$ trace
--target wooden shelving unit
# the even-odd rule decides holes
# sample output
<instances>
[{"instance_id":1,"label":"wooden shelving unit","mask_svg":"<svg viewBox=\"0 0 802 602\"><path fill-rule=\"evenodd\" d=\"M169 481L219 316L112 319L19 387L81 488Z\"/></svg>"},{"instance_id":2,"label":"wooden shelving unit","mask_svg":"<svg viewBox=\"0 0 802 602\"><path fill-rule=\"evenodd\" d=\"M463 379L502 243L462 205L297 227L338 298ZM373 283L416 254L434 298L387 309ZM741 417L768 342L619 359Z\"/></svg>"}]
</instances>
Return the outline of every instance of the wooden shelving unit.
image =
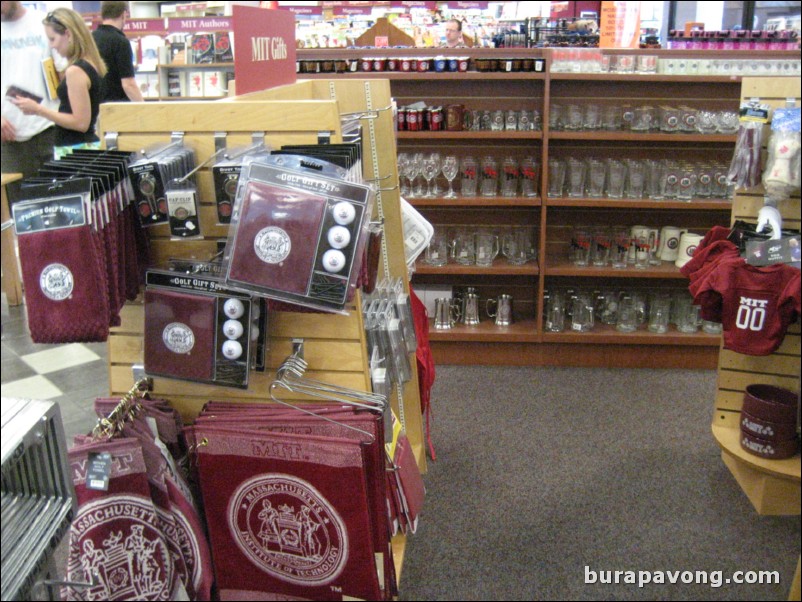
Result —
<instances>
[{"instance_id":1,"label":"wooden shelving unit","mask_svg":"<svg viewBox=\"0 0 802 602\"><path fill-rule=\"evenodd\" d=\"M670 157L699 161L717 160L729 163L736 138L730 134L646 133L594 131L554 131L549 128L549 114L553 104L689 105L717 110L738 108L742 76L590 73L550 73L551 53L548 49L371 49L298 50L300 79L387 79L398 107L422 101L431 106L464 105L467 110L538 110L542 118L542 131L397 131L398 150L409 153L431 151L458 155L512 157L534 156L540 162L540 198L408 198L435 227L475 226L484 228L533 227L537 233L538 263L509 269L498 263L486 269L450 264L440 269L417 263L412 286L477 286L482 300L504 293L513 293L517 331L503 331L483 322L479 328L455 328L443 333L431 330L433 352L438 363L561 364L620 366L641 365L634 361L643 345L649 345L651 366L710 368L716 367L718 337L707 335L655 335L643 331L627 336L600 328L594 333L545 333L542 322L544 292L553 287L580 286L593 289L613 286L643 288L680 289L687 285L675 265L668 263L645 270L577 268L566 263L570 231L572 225L644 225L658 228L669 224L703 233L713 226L728 224L732 201L699 197L688 202L639 199L547 198L548 182L547 165L549 157L622 157L653 158ZM328 69L339 69L367 58L439 57L471 57L469 70L463 73L376 71L320 74L303 72L317 61ZM477 59L520 59L545 59L545 71L476 71ZM658 58L754 59L754 53L742 52L641 50ZM785 51L760 53L764 59L797 59L798 53Z\"/></svg>"}]
</instances>

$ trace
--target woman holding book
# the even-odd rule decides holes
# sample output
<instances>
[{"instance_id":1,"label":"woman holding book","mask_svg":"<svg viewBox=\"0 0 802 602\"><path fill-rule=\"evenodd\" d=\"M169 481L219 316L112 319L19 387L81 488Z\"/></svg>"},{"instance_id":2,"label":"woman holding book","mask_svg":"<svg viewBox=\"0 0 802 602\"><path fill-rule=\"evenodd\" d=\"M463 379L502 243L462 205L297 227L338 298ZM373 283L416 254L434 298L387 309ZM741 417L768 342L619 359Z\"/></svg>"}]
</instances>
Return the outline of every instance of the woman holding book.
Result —
<instances>
[{"instance_id":1,"label":"woman holding book","mask_svg":"<svg viewBox=\"0 0 802 602\"><path fill-rule=\"evenodd\" d=\"M107 70L91 34L80 14L68 8L58 8L47 14L43 21L50 46L69 61L64 76L58 87L59 109L55 111L31 99L18 96L13 101L25 114L38 115L54 122L56 127L55 140L55 154L57 158L70 152L71 148L99 148L99 137L94 133L102 94L102 79Z\"/></svg>"}]
</instances>

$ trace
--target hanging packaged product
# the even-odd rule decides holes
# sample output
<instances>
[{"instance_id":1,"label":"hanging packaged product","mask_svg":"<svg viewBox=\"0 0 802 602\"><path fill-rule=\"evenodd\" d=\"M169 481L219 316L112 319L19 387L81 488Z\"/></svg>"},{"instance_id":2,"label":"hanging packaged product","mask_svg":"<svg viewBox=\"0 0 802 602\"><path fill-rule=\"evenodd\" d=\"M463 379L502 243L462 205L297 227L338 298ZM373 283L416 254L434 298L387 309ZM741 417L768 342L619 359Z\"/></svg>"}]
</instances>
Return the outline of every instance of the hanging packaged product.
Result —
<instances>
[{"instance_id":1,"label":"hanging packaged product","mask_svg":"<svg viewBox=\"0 0 802 602\"><path fill-rule=\"evenodd\" d=\"M223 224L230 224L240 175L246 157L255 156L263 158L269 155L269 150L265 148L263 143L243 149L232 149L225 154L223 158L212 166L212 170L218 223Z\"/></svg>"},{"instance_id":2,"label":"hanging packaged product","mask_svg":"<svg viewBox=\"0 0 802 602\"><path fill-rule=\"evenodd\" d=\"M370 187L344 180L345 170L329 163L295 155L280 155L248 162L242 172L224 256L226 285L270 298L326 311L346 313L346 305L355 292L360 271L374 195Z\"/></svg>"},{"instance_id":3,"label":"hanging packaged product","mask_svg":"<svg viewBox=\"0 0 802 602\"><path fill-rule=\"evenodd\" d=\"M738 188L752 188L760 183L762 172L762 162L761 157L763 126L769 122L770 106L756 101L751 101L741 106L739 114L739 126L735 151L727 176L728 183L733 184Z\"/></svg>"},{"instance_id":4,"label":"hanging packaged product","mask_svg":"<svg viewBox=\"0 0 802 602\"><path fill-rule=\"evenodd\" d=\"M800 148L802 144L800 140L800 117L802 113L802 109L797 108L779 108L774 111L771 127L772 132L768 144L768 156L765 170L763 174L763 182L768 200L774 203L788 199L793 191L800 188Z\"/></svg>"},{"instance_id":5,"label":"hanging packaged product","mask_svg":"<svg viewBox=\"0 0 802 602\"><path fill-rule=\"evenodd\" d=\"M145 298L145 334L144 361L146 374L205 382L230 387L247 388L250 370L256 365L264 366L266 322L266 313L261 299L254 299L250 294L227 289L217 277L195 273L152 269L147 272Z\"/></svg>"},{"instance_id":6,"label":"hanging packaged product","mask_svg":"<svg viewBox=\"0 0 802 602\"><path fill-rule=\"evenodd\" d=\"M28 200L15 203L12 207L14 223L18 241L31 337L37 343L97 342L105 341L108 335L111 316L109 301L110 297L103 232L107 225L99 199L101 194L99 181L89 178L78 179L42 185L27 186L24 190Z\"/></svg>"},{"instance_id":7,"label":"hanging packaged product","mask_svg":"<svg viewBox=\"0 0 802 602\"><path fill-rule=\"evenodd\" d=\"M142 156L129 166L129 172L135 194L137 211L142 226L150 226L170 222L172 235L181 239L189 235L198 236L197 207L188 201L188 194L173 195L173 210L171 214L167 191L179 190L191 181L189 175L195 167L194 151L184 146L182 139L168 144L142 151ZM194 220L191 214L194 209Z\"/></svg>"}]
</instances>

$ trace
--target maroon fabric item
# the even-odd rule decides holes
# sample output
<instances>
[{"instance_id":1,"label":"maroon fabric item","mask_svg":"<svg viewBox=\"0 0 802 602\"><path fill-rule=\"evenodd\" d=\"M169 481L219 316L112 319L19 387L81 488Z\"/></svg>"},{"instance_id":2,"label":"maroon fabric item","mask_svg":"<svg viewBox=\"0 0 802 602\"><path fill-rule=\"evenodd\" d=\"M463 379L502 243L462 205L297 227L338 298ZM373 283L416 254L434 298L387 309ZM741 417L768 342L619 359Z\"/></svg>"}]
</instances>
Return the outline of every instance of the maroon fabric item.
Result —
<instances>
[{"instance_id":1,"label":"maroon fabric item","mask_svg":"<svg viewBox=\"0 0 802 602\"><path fill-rule=\"evenodd\" d=\"M417 528L418 518L422 510L425 494L425 489L422 477L420 473L408 438L402 433L398 439L393 461L394 465L394 475L397 481L399 495L407 522L413 534Z\"/></svg>"},{"instance_id":2,"label":"maroon fabric item","mask_svg":"<svg viewBox=\"0 0 802 602\"><path fill-rule=\"evenodd\" d=\"M316 256L319 234L326 207L326 198L300 192L293 192L263 184L252 182L247 185L243 199L227 279L238 283L298 294L306 295Z\"/></svg>"},{"instance_id":3,"label":"maroon fabric item","mask_svg":"<svg viewBox=\"0 0 802 602\"><path fill-rule=\"evenodd\" d=\"M119 286L119 253L117 236L116 209L110 195L105 195L102 201L109 216L109 222L102 228L101 233L103 242L107 275L107 283L109 299L109 323L111 327L119 326L121 322L119 313L124 301L120 295Z\"/></svg>"},{"instance_id":4,"label":"maroon fabric item","mask_svg":"<svg viewBox=\"0 0 802 602\"><path fill-rule=\"evenodd\" d=\"M214 375L216 320L216 299L212 297L165 290L151 289L145 291L145 327L144 360L146 373L186 379L211 381Z\"/></svg>"},{"instance_id":5,"label":"maroon fabric item","mask_svg":"<svg viewBox=\"0 0 802 602\"><path fill-rule=\"evenodd\" d=\"M421 410L425 418L428 448L432 461L436 460L436 456L431 435L431 417L432 413L431 396L431 390L435 381L435 363L431 351L428 334L428 317L426 307L410 287L410 298L417 343L416 354Z\"/></svg>"},{"instance_id":6,"label":"maroon fabric item","mask_svg":"<svg viewBox=\"0 0 802 602\"><path fill-rule=\"evenodd\" d=\"M271 412L261 412L257 409L250 410L245 408L215 414L203 412L196 419L195 425L217 425L233 427L246 423L250 429L301 435L342 438L361 442L365 457L369 515L371 520L374 539L374 552L383 554L385 581L383 585L385 591L394 591L396 587L395 572L390 539L391 533L385 501L387 496L386 455L383 443L384 439L382 417L368 412L354 412L352 407L329 406L323 413L326 417L343 424L336 424L313 416L305 415L290 407L283 411L279 408ZM371 437L367 436L343 425L354 427L370 433Z\"/></svg>"},{"instance_id":7,"label":"maroon fabric item","mask_svg":"<svg viewBox=\"0 0 802 602\"><path fill-rule=\"evenodd\" d=\"M32 340L38 343L103 342L109 337L109 316L108 293L105 287L106 277L103 259L98 252L99 239L89 225L20 235L18 239L21 268L25 290L28 319Z\"/></svg>"},{"instance_id":8,"label":"maroon fabric item","mask_svg":"<svg viewBox=\"0 0 802 602\"><path fill-rule=\"evenodd\" d=\"M124 213L126 248L126 299L135 300L139 293L140 286L144 279L145 269L150 263L149 242L145 229L141 227L133 203L129 203L126 207Z\"/></svg>"},{"instance_id":9,"label":"maroon fabric item","mask_svg":"<svg viewBox=\"0 0 802 602\"><path fill-rule=\"evenodd\" d=\"M192 428L195 440L207 442L197 452L203 500L209 532L216 578L221 600L288 599L342 600L346 598L381 599L381 592L376 571L366 497L365 468L360 443L348 440L280 434L199 425Z\"/></svg>"},{"instance_id":10,"label":"maroon fabric item","mask_svg":"<svg viewBox=\"0 0 802 602\"><path fill-rule=\"evenodd\" d=\"M734 244L727 240L719 240L704 248L696 251L693 257L681 270L691 281L689 288L690 293L696 300L699 284L724 261L739 260L740 256L738 249ZM720 323L722 307L721 298L709 295L705 297L700 297L700 301L704 298L705 302L700 304L700 315L702 319ZM684 271L690 264L692 269Z\"/></svg>"},{"instance_id":11,"label":"maroon fabric item","mask_svg":"<svg viewBox=\"0 0 802 602\"><path fill-rule=\"evenodd\" d=\"M703 305L710 305L720 301L723 330L724 348L749 355L770 355L782 344L787 328L799 316L800 271L784 264L778 264L764 267L752 266L738 258L731 260L724 260L704 278L694 284L694 300Z\"/></svg>"},{"instance_id":12,"label":"maroon fabric item","mask_svg":"<svg viewBox=\"0 0 802 602\"><path fill-rule=\"evenodd\" d=\"M90 588L62 588L66 600L174 600L186 595L178 578L170 551L160 528L160 519L151 499L142 450L137 440L120 439L108 442L89 443L71 448L68 454L78 505L78 511L70 529L67 581L88 582L92 580L92 572L97 571L98 584ZM112 457L110 478L107 491L89 489L86 485L90 452L110 452Z\"/></svg>"}]
</instances>

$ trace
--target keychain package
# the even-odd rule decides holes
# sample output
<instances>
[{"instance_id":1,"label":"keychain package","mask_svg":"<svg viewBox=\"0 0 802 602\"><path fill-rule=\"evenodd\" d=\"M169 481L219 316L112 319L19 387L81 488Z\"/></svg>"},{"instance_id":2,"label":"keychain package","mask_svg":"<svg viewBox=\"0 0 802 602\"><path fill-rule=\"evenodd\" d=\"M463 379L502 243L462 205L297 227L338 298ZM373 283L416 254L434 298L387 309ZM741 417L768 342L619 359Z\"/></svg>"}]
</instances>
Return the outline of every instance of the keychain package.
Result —
<instances>
[{"instance_id":1,"label":"keychain package","mask_svg":"<svg viewBox=\"0 0 802 602\"><path fill-rule=\"evenodd\" d=\"M195 167L194 152L179 142L175 142L144 151L142 156L129 165L129 172L135 196L135 201L140 221L143 226L150 226L170 222L172 236L182 238L190 235L199 236L199 222L197 218L197 201L189 203L187 191L192 189L194 182L186 177ZM183 194L173 195L172 212L167 191L183 190Z\"/></svg>"},{"instance_id":2,"label":"keychain package","mask_svg":"<svg viewBox=\"0 0 802 602\"><path fill-rule=\"evenodd\" d=\"M262 300L253 298L250 294L231 290L221 284L219 278L206 274L154 269L147 272L145 299L145 339L144 360L146 373L231 387L247 388L249 373L255 364L264 369L266 318Z\"/></svg>"},{"instance_id":3,"label":"keychain package","mask_svg":"<svg viewBox=\"0 0 802 602\"><path fill-rule=\"evenodd\" d=\"M243 168L232 218L232 226L224 253L225 283L233 288L252 292L269 298L322 310L345 313L345 306L355 291L361 266L374 193L370 187L344 180L345 170L332 164L307 157L288 155L271 156L267 159L250 161Z\"/></svg>"},{"instance_id":4,"label":"keychain package","mask_svg":"<svg viewBox=\"0 0 802 602\"><path fill-rule=\"evenodd\" d=\"M212 167L213 180L218 220L219 224L230 224L234 201L236 197L239 179L242 170L243 164L247 157L265 158L270 154L261 143L256 147L252 147L249 153L248 149L233 149L225 155L223 159L215 163Z\"/></svg>"}]
</instances>

